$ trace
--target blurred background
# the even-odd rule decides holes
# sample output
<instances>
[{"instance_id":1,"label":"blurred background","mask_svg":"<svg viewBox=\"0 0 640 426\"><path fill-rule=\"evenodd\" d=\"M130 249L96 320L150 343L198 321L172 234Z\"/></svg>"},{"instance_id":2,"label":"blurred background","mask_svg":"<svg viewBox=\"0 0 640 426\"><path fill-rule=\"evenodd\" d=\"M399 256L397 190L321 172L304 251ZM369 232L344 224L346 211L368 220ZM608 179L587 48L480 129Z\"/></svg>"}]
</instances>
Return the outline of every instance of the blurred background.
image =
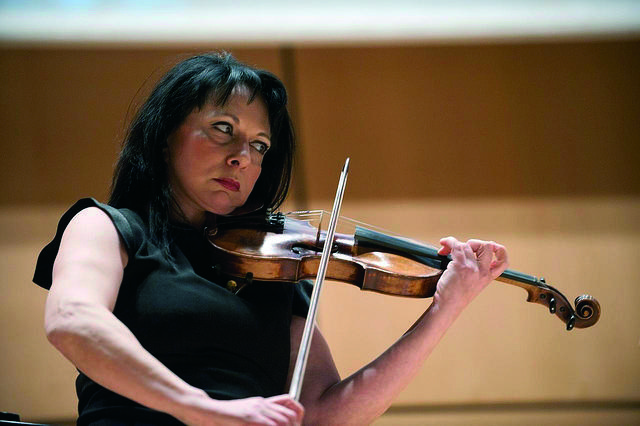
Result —
<instances>
[{"instance_id":1,"label":"blurred background","mask_svg":"<svg viewBox=\"0 0 640 426\"><path fill-rule=\"evenodd\" d=\"M198 52L225 49L244 61L273 71L287 83L300 146L295 169L295 185L284 210L330 208L343 159L351 156L351 169L342 214L434 245L443 236L495 239L510 248L511 269L542 277L572 300L583 292L595 296L602 306L602 318L591 328L566 332L564 324L539 305L526 303L523 289L494 282L462 315L409 386L377 425L467 424L640 424L640 259L640 1L408 1L234 1L0 0L0 273L0 411L18 412L24 421L73 424L76 416L75 369L47 343L42 326L45 291L30 282L37 253L53 236L59 216L78 198L89 196L106 201L113 167L128 120L158 78L176 62ZM430 300L411 300L367 293L337 282L324 288L319 321L343 377L354 372L394 342L426 308Z\"/></svg>"}]
</instances>

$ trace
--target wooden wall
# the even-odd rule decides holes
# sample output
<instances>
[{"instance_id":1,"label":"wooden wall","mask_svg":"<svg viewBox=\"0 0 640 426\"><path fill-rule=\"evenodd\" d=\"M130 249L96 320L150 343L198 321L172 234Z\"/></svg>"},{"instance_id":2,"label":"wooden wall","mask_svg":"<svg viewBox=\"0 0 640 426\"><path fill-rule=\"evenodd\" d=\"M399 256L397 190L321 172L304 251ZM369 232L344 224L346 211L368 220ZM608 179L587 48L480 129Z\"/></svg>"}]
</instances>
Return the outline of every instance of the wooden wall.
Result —
<instances>
[{"instance_id":1,"label":"wooden wall","mask_svg":"<svg viewBox=\"0 0 640 426\"><path fill-rule=\"evenodd\" d=\"M563 324L538 305L524 303L526 293L514 287L494 283L468 308L380 424L568 424L637 423L640 419L640 317L634 304L640 299L640 181L639 177L640 41L632 40L508 44L228 48L242 60L270 69L285 79L293 94L292 105L301 147L296 170L296 186L287 208L329 208L343 159L349 155L353 161L342 213L435 244L442 235L488 238L504 242L511 250L512 269L545 277L571 300L586 291L599 299L604 316L594 328L565 332ZM202 48L47 48L4 46L0 48L0 137L2 142L0 204L0 376L0 411L20 412L26 420L63 422L75 418L74 368L48 345L41 328L45 292L29 282L38 250L52 237L59 215L78 198L90 195L104 201L126 120L155 81L172 63ZM409 300L364 293L334 282L325 288L320 321L342 375L348 375L370 360L403 333L428 305L428 300Z\"/></svg>"}]
</instances>

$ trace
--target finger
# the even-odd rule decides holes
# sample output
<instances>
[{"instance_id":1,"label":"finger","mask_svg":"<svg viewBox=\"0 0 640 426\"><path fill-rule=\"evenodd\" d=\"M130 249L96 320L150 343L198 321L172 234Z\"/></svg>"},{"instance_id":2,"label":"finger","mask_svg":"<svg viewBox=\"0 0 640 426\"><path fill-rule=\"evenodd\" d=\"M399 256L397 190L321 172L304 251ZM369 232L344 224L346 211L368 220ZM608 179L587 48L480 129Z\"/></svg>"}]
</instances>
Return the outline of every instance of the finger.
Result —
<instances>
[{"instance_id":1,"label":"finger","mask_svg":"<svg viewBox=\"0 0 640 426\"><path fill-rule=\"evenodd\" d=\"M270 408L268 412L264 413L266 417L273 421L278 425L288 425L294 423L296 418L295 413L287 408L277 404L274 404L268 408Z\"/></svg>"},{"instance_id":2,"label":"finger","mask_svg":"<svg viewBox=\"0 0 640 426\"><path fill-rule=\"evenodd\" d=\"M475 252L477 252L483 245L488 243L487 241L476 239L469 239L467 242L473 250Z\"/></svg>"},{"instance_id":3,"label":"finger","mask_svg":"<svg viewBox=\"0 0 640 426\"><path fill-rule=\"evenodd\" d=\"M258 424L278 426L279 425L288 425L295 422L295 413L287 408L272 401L265 399L263 404L258 409L257 413L260 417Z\"/></svg>"},{"instance_id":4,"label":"finger","mask_svg":"<svg viewBox=\"0 0 640 426\"><path fill-rule=\"evenodd\" d=\"M305 410L303 406L298 402L294 400L289 400L285 402L285 405L295 411L298 421L301 422L304 416Z\"/></svg>"},{"instance_id":5,"label":"finger","mask_svg":"<svg viewBox=\"0 0 640 426\"><path fill-rule=\"evenodd\" d=\"M465 243L460 243L462 249L465 256L465 260L472 260L475 262L477 259L475 252L472 249L469 244Z\"/></svg>"},{"instance_id":6,"label":"finger","mask_svg":"<svg viewBox=\"0 0 640 426\"><path fill-rule=\"evenodd\" d=\"M495 247L494 250L496 258L497 261L505 263L508 263L508 254L506 249L503 245L495 243Z\"/></svg>"},{"instance_id":7,"label":"finger","mask_svg":"<svg viewBox=\"0 0 640 426\"><path fill-rule=\"evenodd\" d=\"M297 407L296 409L304 410L303 406L297 401L289 396L288 394L281 394L283 395L278 395L266 398L268 399L269 401L289 406L292 408Z\"/></svg>"},{"instance_id":8,"label":"finger","mask_svg":"<svg viewBox=\"0 0 640 426\"><path fill-rule=\"evenodd\" d=\"M297 411L290 406L285 402L283 403L273 403L271 407L276 411L284 415L289 419L295 419L299 416L298 415Z\"/></svg>"},{"instance_id":9,"label":"finger","mask_svg":"<svg viewBox=\"0 0 640 426\"><path fill-rule=\"evenodd\" d=\"M451 256L453 260L453 263L464 264L467 258L467 254L465 252L465 245L457 241L456 241L451 250ZM470 256L474 256L472 252L469 247Z\"/></svg>"},{"instance_id":10,"label":"finger","mask_svg":"<svg viewBox=\"0 0 640 426\"><path fill-rule=\"evenodd\" d=\"M301 421L304 414L304 407L297 401L293 399L287 394L283 395L280 395L268 398L270 401L280 405L286 407L291 410L300 421Z\"/></svg>"},{"instance_id":11,"label":"finger","mask_svg":"<svg viewBox=\"0 0 640 426\"><path fill-rule=\"evenodd\" d=\"M492 262L490 269L490 274L494 279L501 275L509 266L508 254L505 247L499 244L495 244L494 250L495 256L495 261Z\"/></svg>"},{"instance_id":12,"label":"finger","mask_svg":"<svg viewBox=\"0 0 640 426\"><path fill-rule=\"evenodd\" d=\"M484 272L490 271L494 254L496 243L492 241L485 241L474 239L466 241L473 250L475 252L480 270Z\"/></svg>"},{"instance_id":13,"label":"finger","mask_svg":"<svg viewBox=\"0 0 640 426\"><path fill-rule=\"evenodd\" d=\"M439 249L438 254L442 255L446 255L450 254L453 247L458 241L457 239L451 236L440 239L440 244L444 246Z\"/></svg>"}]
</instances>

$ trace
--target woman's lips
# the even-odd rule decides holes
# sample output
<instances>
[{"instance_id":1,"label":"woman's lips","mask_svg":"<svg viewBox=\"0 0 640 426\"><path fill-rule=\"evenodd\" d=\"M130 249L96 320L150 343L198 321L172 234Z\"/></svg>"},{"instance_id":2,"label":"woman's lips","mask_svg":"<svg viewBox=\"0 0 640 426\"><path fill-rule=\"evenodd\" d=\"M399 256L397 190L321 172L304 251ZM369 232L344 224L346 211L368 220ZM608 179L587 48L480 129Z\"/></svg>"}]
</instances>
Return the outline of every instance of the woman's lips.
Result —
<instances>
[{"instance_id":1,"label":"woman's lips","mask_svg":"<svg viewBox=\"0 0 640 426\"><path fill-rule=\"evenodd\" d=\"M225 188L235 192L239 191L240 187L240 186L239 182L233 179L221 178L217 178L219 179L213 179Z\"/></svg>"}]
</instances>

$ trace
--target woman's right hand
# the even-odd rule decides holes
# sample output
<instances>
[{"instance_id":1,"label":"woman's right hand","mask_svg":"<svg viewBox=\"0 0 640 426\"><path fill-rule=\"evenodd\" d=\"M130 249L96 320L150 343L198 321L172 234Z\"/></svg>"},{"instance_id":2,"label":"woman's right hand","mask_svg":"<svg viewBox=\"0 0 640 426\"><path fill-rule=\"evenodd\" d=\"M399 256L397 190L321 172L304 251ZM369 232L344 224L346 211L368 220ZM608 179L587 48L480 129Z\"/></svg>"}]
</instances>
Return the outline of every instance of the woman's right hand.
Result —
<instances>
[{"instance_id":1,"label":"woman's right hand","mask_svg":"<svg viewBox=\"0 0 640 426\"><path fill-rule=\"evenodd\" d=\"M191 410L179 419L189 425L266 425L273 426L296 425L302 424L304 409L301 404L286 394L266 398L260 397L232 400L217 400L211 399L207 396L191 403Z\"/></svg>"}]
</instances>

